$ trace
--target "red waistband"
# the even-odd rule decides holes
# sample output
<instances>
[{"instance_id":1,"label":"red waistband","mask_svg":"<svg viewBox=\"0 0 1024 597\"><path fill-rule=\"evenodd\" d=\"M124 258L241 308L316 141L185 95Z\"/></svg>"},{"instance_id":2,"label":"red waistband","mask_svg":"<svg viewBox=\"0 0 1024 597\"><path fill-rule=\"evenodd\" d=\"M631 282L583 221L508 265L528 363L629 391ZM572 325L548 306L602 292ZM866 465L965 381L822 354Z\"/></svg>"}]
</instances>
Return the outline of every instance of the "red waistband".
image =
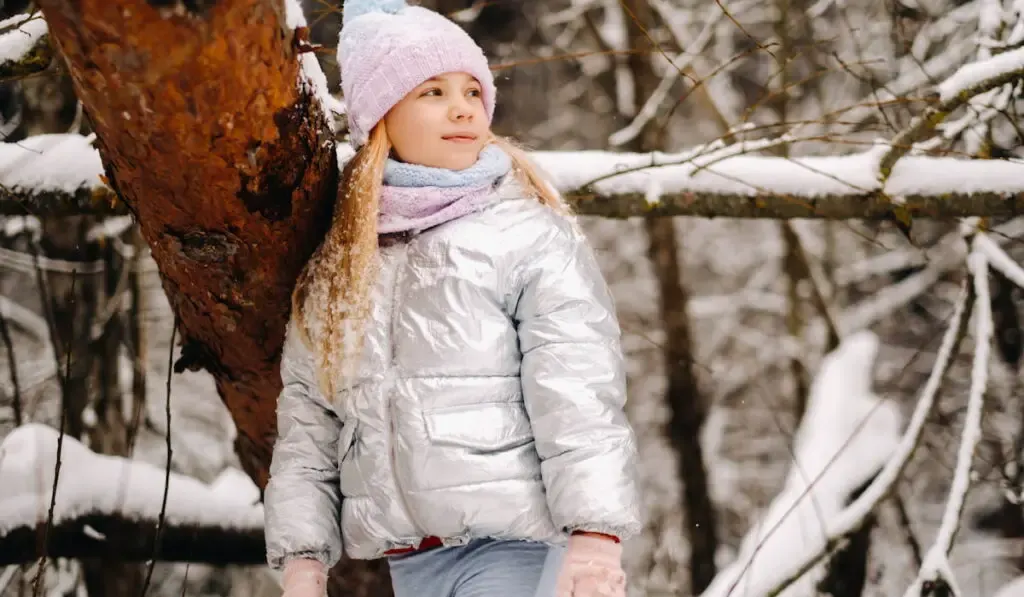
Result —
<instances>
[{"instance_id":1,"label":"red waistband","mask_svg":"<svg viewBox=\"0 0 1024 597\"><path fill-rule=\"evenodd\" d=\"M398 555L435 548L443 545L442 539L435 536L430 536L423 539L418 546L392 549L384 552L384 555Z\"/></svg>"}]
</instances>

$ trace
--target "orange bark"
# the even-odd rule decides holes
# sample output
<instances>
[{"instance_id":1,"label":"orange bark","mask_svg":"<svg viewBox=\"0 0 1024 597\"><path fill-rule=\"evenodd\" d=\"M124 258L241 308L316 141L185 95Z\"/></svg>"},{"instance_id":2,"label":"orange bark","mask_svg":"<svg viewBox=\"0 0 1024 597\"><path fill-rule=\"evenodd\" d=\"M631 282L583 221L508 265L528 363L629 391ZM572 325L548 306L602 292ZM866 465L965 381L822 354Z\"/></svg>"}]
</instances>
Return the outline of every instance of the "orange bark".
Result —
<instances>
[{"instance_id":1,"label":"orange bark","mask_svg":"<svg viewBox=\"0 0 1024 597\"><path fill-rule=\"evenodd\" d=\"M279 353L290 308L290 293L300 269L326 231L337 183L333 141L319 105L300 85L295 38L285 27L282 0L194 0L171 2L136 0L39 0L51 34L73 78L75 88L93 125L109 183L136 217L153 254L183 338L182 354L175 368L210 371L238 428L236 449L244 469L263 488L275 433L275 403L280 388Z\"/></svg>"}]
</instances>

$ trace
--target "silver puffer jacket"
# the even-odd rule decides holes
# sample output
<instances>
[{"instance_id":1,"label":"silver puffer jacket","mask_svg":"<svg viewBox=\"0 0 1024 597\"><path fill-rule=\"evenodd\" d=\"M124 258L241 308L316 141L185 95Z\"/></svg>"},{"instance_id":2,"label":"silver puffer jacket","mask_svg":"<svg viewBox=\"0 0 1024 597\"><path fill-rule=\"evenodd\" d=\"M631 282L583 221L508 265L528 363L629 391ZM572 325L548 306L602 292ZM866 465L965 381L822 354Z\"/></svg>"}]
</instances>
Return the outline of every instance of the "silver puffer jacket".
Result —
<instances>
[{"instance_id":1,"label":"silver puffer jacket","mask_svg":"<svg viewBox=\"0 0 1024 597\"><path fill-rule=\"evenodd\" d=\"M608 532L626 539L640 530L634 435L622 411L626 395L620 332L611 297L586 240L568 220L524 194L516 182L504 182L496 192L494 205L380 249L381 268L373 292L375 308L357 383L329 404L318 390L309 353L294 333L289 333L280 364L284 385L278 404L278 435L264 499L268 564L278 570L291 557L313 557L331 566L345 553L356 560L380 557L388 550L415 545L425 536L438 536L451 546L475 537L518 538L561 543L573 529Z\"/></svg>"}]
</instances>

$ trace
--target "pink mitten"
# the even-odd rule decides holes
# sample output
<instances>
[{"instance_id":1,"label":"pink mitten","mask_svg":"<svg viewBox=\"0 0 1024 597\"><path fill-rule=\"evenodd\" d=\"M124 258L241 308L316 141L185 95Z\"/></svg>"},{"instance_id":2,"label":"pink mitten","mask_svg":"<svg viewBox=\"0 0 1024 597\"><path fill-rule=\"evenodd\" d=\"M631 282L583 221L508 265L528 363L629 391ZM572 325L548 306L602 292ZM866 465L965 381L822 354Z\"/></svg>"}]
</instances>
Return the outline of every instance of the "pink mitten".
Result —
<instances>
[{"instance_id":1,"label":"pink mitten","mask_svg":"<svg viewBox=\"0 0 1024 597\"><path fill-rule=\"evenodd\" d=\"M324 565L315 559L298 558L289 561L285 566L282 577L283 597L325 597L327 573Z\"/></svg>"},{"instance_id":2,"label":"pink mitten","mask_svg":"<svg viewBox=\"0 0 1024 597\"><path fill-rule=\"evenodd\" d=\"M586 534L573 534L569 539L557 585L556 597L625 597L625 574L621 566L622 546L610 538Z\"/></svg>"}]
</instances>

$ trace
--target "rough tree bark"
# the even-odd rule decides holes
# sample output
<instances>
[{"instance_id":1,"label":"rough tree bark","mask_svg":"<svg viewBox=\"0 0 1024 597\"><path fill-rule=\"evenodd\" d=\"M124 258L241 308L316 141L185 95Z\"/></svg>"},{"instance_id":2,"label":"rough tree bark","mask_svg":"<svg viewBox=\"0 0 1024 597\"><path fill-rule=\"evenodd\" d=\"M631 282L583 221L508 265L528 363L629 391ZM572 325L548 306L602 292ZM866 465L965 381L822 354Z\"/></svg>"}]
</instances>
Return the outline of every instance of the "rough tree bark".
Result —
<instances>
[{"instance_id":1,"label":"rough tree bark","mask_svg":"<svg viewBox=\"0 0 1024 597\"><path fill-rule=\"evenodd\" d=\"M55 43L74 80L75 88L93 125L109 183L133 213L159 267L164 289L180 322L183 350L177 369L208 369L239 429L238 452L245 470L263 487L274 433L275 400L280 388L277 367L294 279L324 233L336 186L333 142L319 105L297 85L296 42L284 26L281 0L244 0L198 4L196 9L174 10L143 0L44 0L40 3Z\"/></svg>"},{"instance_id":2,"label":"rough tree bark","mask_svg":"<svg viewBox=\"0 0 1024 597\"><path fill-rule=\"evenodd\" d=\"M312 94L299 85L298 40L286 27L282 0L166 3L152 0L40 0L39 5L47 21L52 41L71 75L76 92L95 131L108 183L135 217L160 271L163 288L178 319L182 348L175 370L208 370L239 431L235 448L245 472L263 489L276 433L275 406L280 387L279 359L295 278L326 231L337 187L335 147L325 114ZM331 593L366 594L388 584L383 567L343 563L345 583L336 582Z\"/></svg>"}]
</instances>

